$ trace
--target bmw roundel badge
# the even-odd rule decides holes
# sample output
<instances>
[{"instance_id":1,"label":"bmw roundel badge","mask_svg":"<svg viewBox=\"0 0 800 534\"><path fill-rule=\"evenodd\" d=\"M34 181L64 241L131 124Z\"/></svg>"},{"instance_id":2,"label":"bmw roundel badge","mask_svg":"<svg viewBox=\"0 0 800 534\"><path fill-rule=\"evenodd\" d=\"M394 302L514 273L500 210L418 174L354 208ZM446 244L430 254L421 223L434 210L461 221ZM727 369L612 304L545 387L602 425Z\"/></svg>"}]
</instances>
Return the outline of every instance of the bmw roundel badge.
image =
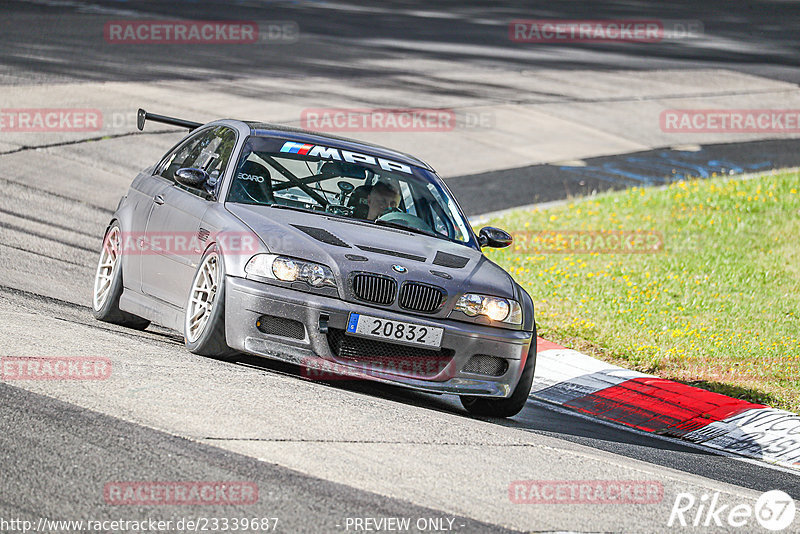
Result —
<instances>
[{"instance_id":1,"label":"bmw roundel badge","mask_svg":"<svg viewBox=\"0 0 800 534\"><path fill-rule=\"evenodd\" d=\"M392 265L392 269L398 273L403 273L407 272L407 269L404 267L400 265L394 264L396 265Z\"/></svg>"}]
</instances>

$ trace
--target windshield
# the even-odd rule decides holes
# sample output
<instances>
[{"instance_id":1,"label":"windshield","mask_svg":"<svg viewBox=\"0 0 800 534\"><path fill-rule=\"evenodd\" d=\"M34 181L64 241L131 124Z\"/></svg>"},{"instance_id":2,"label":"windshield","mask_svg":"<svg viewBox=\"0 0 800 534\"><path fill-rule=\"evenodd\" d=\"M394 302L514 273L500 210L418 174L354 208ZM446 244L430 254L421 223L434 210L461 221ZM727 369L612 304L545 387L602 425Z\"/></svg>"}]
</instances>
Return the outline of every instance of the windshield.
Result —
<instances>
[{"instance_id":1,"label":"windshield","mask_svg":"<svg viewBox=\"0 0 800 534\"><path fill-rule=\"evenodd\" d=\"M415 232L463 243L471 243L472 238L466 222L449 192L445 189L436 175L421 168L367 154L325 146L265 137L250 137L246 143L227 196L227 202L247 204L282 206L370 221L376 224L403 228Z\"/></svg>"}]
</instances>

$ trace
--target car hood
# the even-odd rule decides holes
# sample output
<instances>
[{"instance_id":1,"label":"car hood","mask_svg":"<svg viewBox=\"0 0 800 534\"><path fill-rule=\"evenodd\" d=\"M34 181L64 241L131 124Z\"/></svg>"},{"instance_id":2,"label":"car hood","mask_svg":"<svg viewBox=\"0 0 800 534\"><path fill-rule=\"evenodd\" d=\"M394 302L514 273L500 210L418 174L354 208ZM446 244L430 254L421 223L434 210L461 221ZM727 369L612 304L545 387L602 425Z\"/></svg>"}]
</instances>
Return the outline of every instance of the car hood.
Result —
<instances>
[{"instance_id":1,"label":"car hood","mask_svg":"<svg viewBox=\"0 0 800 534\"><path fill-rule=\"evenodd\" d=\"M337 277L338 284L342 284L352 272L361 271L391 276L400 283L410 280L431 284L445 289L450 298L465 292L474 292L516 299L515 284L507 272L473 248L446 240L397 229L379 226L366 221L271 207L227 203L226 208L257 234L272 253L318 262L329 266ZM405 268L406 272L398 273L394 266Z\"/></svg>"}]
</instances>

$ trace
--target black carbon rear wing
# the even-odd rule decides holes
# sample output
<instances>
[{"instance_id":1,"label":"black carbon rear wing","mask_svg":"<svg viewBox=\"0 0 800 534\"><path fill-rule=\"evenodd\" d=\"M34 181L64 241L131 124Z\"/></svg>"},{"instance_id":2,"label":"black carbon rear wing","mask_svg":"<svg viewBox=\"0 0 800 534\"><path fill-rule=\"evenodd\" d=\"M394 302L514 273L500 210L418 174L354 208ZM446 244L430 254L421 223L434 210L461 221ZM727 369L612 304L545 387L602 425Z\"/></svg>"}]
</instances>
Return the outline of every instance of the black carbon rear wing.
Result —
<instances>
[{"instance_id":1,"label":"black carbon rear wing","mask_svg":"<svg viewBox=\"0 0 800 534\"><path fill-rule=\"evenodd\" d=\"M145 110L140 108L137 115L137 126L139 130L143 130L146 121L148 120L188 128L189 132L203 125L202 123L176 118L164 116L146 112Z\"/></svg>"}]
</instances>

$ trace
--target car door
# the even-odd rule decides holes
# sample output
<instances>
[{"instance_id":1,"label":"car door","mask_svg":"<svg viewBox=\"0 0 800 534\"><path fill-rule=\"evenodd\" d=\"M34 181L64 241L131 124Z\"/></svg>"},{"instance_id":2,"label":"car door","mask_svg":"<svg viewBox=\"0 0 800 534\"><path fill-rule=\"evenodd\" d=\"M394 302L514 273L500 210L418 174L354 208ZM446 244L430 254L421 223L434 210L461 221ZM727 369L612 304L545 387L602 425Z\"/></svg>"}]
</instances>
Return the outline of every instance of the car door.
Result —
<instances>
[{"instance_id":1,"label":"car door","mask_svg":"<svg viewBox=\"0 0 800 534\"><path fill-rule=\"evenodd\" d=\"M205 189L195 189L179 183L175 180L175 173L182 168L197 168L205 170L213 179L221 179L230 160L236 141L235 131L222 125L204 130L192 137L165 160L157 171L164 186L155 194L145 233L147 244L148 254L142 256L142 289L144 293L176 306L183 307L197 266L206 247L207 229L201 230L201 222L205 212L214 200Z\"/></svg>"},{"instance_id":2,"label":"car door","mask_svg":"<svg viewBox=\"0 0 800 534\"><path fill-rule=\"evenodd\" d=\"M143 254L147 252L144 247L145 233L148 218L152 210L154 197L162 192L166 183L163 178L151 172L147 173L142 172L134 181L127 194L126 204L132 207L128 222L123 231L124 253L122 257L124 274L123 281L125 289L131 289L138 293L142 292L141 273L141 266Z\"/></svg>"}]
</instances>

